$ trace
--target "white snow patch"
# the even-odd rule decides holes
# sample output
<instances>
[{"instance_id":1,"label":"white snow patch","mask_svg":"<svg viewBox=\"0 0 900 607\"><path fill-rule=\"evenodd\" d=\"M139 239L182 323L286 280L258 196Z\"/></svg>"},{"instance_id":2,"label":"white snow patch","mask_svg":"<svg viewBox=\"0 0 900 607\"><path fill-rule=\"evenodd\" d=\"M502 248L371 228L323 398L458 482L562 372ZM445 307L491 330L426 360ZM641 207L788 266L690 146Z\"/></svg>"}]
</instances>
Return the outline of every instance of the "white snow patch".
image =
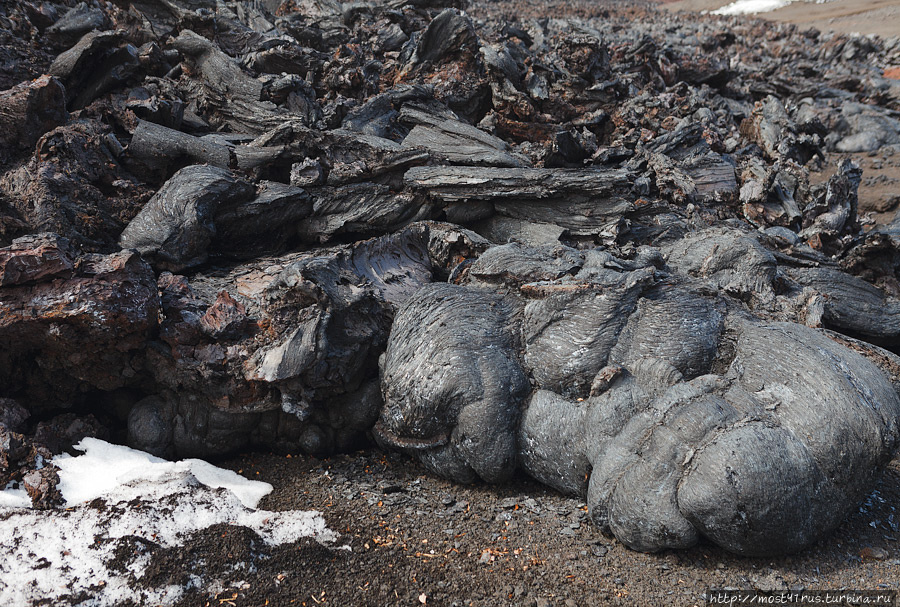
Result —
<instances>
[{"instance_id":1,"label":"white snow patch","mask_svg":"<svg viewBox=\"0 0 900 607\"><path fill-rule=\"evenodd\" d=\"M31 500L24 489L17 488L14 483L10 483L3 491L0 491L0 509L7 508L27 508L31 506Z\"/></svg>"},{"instance_id":2,"label":"white snow patch","mask_svg":"<svg viewBox=\"0 0 900 607\"><path fill-rule=\"evenodd\" d=\"M189 472L202 484L212 488L224 488L233 492L247 508L255 508L260 500L274 489L270 484L248 480L234 472L216 467L202 460L192 459L170 462L141 451L91 438L84 438L75 448L86 453L74 458L66 454L55 457L53 461L60 470L60 482L58 486L68 506L76 505L106 495L118 487L145 480L158 480L177 472Z\"/></svg>"},{"instance_id":3,"label":"white snow patch","mask_svg":"<svg viewBox=\"0 0 900 607\"><path fill-rule=\"evenodd\" d=\"M730 15L753 14L768 12L778 9L791 4L794 0L738 0L728 5L711 12L716 15Z\"/></svg>"},{"instance_id":4,"label":"white snow patch","mask_svg":"<svg viewBox=\"0 0 900 607\"><path fill-rule=\"evenodd\" d=\"M85 592L91 598L76 604L101 607L117 605L129 599L139 604L168 605L180 599L184 589L174 586L141 590L133 583L142 577L155 547L168 548L181 544L192 533L220 523L249 527L271 546L309 537L328 543L336 538L319 513L302 511L272 512L254 509L261 498L273 489L270 485L242 477L199 460L171 462L131 449L87 437L75 447L85 454L76 457L60 456L53 460L60 470L60 489L69 509L39 512L23 506L23 491L12 489L0 492L0 605L14 607L30 605L39 598L53 602ZM123 570L110 569L118 546L127 546L130 557Z\"/></svg>"},{"instance_id":5,"label":"white snow patch","mask_svg":"<svg viewBox=\"0 0 900 607\"><path fill-rule=\"evenodd\" d=\"M710 14L719 15L732 15L755 14L773 11L791 4L797 0L738 0L714 11ZM803 0L807 2L814 2L818 4L828 3L835 0Z\"/></svg>"}]
</instances>

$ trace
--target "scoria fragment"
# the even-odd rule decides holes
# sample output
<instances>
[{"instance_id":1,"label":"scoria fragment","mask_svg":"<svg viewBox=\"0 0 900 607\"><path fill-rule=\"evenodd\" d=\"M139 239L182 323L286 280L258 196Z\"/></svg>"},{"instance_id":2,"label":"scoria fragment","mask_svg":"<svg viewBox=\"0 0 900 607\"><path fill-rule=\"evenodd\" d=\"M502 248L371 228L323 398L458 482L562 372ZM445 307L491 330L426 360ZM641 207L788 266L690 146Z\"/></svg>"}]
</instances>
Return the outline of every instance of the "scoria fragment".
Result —
<instances>
[{"instance_id":1,"label":"scoria fragment","mask_svg":"<svg viewBox=\"0 0 900 607\"><path fill-rule=\"evenodd\" d=\"M64 241L47 234L41 248L34 248L33 240L17 240L12 247L0 250L0 256L9 258L5 265L8 276L12 267L28 268L37 254L54 262L56 271L42 273L16 271L16 279L0 287L0 375L7 391L28 394L27 405L33 410L52 409L54 403L75 401L82 393L92 390L109 391L129 385L140 371L145 347L157 324L158 298L152 269L134 253L123 251L105 256L94 254L73 258Z\"/></svg>"}]
</instances>

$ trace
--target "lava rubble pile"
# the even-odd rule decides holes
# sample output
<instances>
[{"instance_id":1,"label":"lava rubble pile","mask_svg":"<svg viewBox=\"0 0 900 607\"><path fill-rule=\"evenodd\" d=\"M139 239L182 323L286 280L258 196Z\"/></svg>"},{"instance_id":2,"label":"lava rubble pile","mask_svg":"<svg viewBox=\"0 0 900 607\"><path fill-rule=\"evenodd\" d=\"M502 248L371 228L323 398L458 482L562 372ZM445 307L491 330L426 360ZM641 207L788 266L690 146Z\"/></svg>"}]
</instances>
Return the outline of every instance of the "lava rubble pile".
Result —
<instances>
[{"instance_id":1,"label":"lava rubble pile","mask_svg":"<svg viewBox=\"0 0 900 607\"><path fill-rule=\"evenodd\" d=\"M799 550L833 529L866 493L900 441L900 360L894 354L900 329L900 220L864 232L859 211L860 168L841 155L900 145L900 83L882 77L884 66L900 64L900 41L830 35L764 22L667 14L638 3L485 2L466 7L461 0L388 0L384 2L143 0L86 3L8 0L0 9L0 395L0 483L22 482L40 508L58 503L50 457L86 435L105 435L157 455L214 457L253 447L324 455L373 443L408 452L437 474L462 482L503 482L518 468L554 488L587 499L592 520L637 550L684 548L705 537L738 554L769 554ZM838 168L826 181L810 178L830 162Z\"/></svg>"}]
</instances>

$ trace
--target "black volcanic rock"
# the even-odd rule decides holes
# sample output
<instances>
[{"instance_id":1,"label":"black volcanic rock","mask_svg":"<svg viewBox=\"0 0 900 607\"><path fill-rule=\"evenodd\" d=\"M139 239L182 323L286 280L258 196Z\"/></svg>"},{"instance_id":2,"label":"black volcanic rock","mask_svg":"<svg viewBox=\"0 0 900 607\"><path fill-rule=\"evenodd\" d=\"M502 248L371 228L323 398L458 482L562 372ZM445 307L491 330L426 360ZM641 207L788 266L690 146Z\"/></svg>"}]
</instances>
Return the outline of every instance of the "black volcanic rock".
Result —
<instances>
[{"instance_id":1,"label":"black volcanic rock","mask_svg":"<svg viewBox=\"0 0 900 607\"><path fill-rule=\"evenodd\" d=\"M900 241L895 224L871 229L860 209L861 168L840 153L875 151L900 142L900 96L882 69L898 62L896 46L879 39L806 32L770 22L670 15L640 3L550 5L538 0L515 3L426 0L343 4L330 0L236 3L201 0L124 0L69 8L9 0L0 14L0 324L0 449L4 478L20 480L44 508L56 499L53 470L36 462L80 436L106 428L138 447L165 456L221 456L249 447L325 454L377 443L412 454L433 472L459 482L509 480L518 468L551 487L586 499L592 520L637 550L690 547L704 537L735 553L756 555L798 551L829 532L862 499L900 441L896 356L900 309Z\"/></svg>"}]
</instances>

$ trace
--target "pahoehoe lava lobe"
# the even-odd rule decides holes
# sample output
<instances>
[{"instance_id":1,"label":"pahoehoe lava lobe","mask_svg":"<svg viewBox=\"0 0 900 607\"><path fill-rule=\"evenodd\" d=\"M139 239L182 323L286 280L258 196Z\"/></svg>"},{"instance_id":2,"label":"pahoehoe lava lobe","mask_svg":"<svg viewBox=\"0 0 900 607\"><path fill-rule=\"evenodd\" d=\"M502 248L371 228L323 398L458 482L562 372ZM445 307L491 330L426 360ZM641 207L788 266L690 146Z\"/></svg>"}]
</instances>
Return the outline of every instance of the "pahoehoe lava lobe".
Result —
<instances>
[{"instance_id":1,"label":"pahoehoe lava lobe","mask_svg":"<svg viewBox=\"0 0 900 607\"><path fill-rule=\"evenodd\" d=\"M527 392L528 383L518 359L517 336L510 328L510 318L516 310L499 295L448 284L434 284L421 288L398 313L381 365L383 391L385 403L377 430L384 443L416 452L427 467L456 481L469 482L479 477L491 483L508 479L516 467L516 429L520 402Z\"/></svg>"},{"instance_id":2,"label":"pahoehoe lava lobe","mask_svg":"<svg viewBox=\"0 0 900 607\"><path fill-rule=\"evenodd\" d=\"M832 530L866 493L878 468L889 460L900 439L900 400L889 376L873 362L814 329L794 323L766 321L721 294L744 282L738 265L760 246L742 234L715 229L695 235L695 249L706 254L713 279L698 279L680 274L671 266L658 267L585 253L578 271L550 280L529 282L555 251L533 251L532 269L520 257L497 285L478 278L476 261L467 274L472 285L426 287L415 294L398 313L380 369L385 403L380 423L391 432L386 442L415 454L427 467L453 480L466 480L474 469L485 481L513 448L523 469L543 483L586 499L592 519L630 547L647 551L690 547L703 535L732 552L753 556L798 551ZM751 262L742 271L754 273L757 293L771 293L773 273L764 274ZM472 435L491 448L479 450L465 446ZM490 415L469 416L467 406L487 410ZM773 259L757 254L774 271ZM727 267L731 279L718 286ZM681 267L693 267L680 255ZM522 399L523 385L531 394Z\"/></svg>"},{"instance_id":3,"label":"pahoehoe lava lobe","mask_svg":"<svg viewBox=\"0 0 900 607\"><path fill-rule=\"evenodd\" d=\"M104 3L7 0L0 8L0 483L23 482L37 507L49 508L60 498L47 459L87 434L115 437L160 456L217 457L250 448L329 455L375 444L408 453L432 472L458 482L506 483L518 469L561 492L586 498L592 520L638 551L689 547L704 537L740 555L797 551L832 530L869 490L900 441L900 360L894 354L900 329L900 219L868 231L866 178L845 152L900 151L900 89L883 68L900 64L900 47L876 38L826 34L755 21L677 18L639 3L568 3L565 13L541 0L478 2L427 0L343 3L318 0L116 0Z\"/></svg>"}]
</instances>

